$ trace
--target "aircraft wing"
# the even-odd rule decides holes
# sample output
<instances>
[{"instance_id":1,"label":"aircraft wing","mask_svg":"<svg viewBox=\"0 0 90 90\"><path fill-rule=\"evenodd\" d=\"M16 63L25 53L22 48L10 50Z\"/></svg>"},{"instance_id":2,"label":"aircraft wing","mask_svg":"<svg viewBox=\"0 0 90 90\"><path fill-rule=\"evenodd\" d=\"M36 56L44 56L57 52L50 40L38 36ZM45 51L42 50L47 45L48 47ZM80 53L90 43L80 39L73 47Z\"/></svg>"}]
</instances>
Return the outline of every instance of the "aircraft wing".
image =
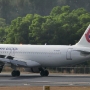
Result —
<instances>
[{"instance_id":1,"label":"aircraft wing","mask_svg":"<svg viewBox=\"0 0 90 90\"><path fill-rule=\"evenodd\" d=\"M20 67L31 67L40 66L40 64L38 62L30 60L25 60L17 58L10 59L6 58L0 58L0 62L7 63Z\"/></svg>"},{"instance_id":2,"label":"aircraft wing","mask_svg":"<svg viewBox=\"0 0 90 90\"><path fill-rule=\"evenodd\" d=\"M7 63L12 64L16 66L25 66L23 67L27 66L26 62L23 61L13 60L5 58L0 58L0 61L4 63Z\"/></svg>"}]
</instances>

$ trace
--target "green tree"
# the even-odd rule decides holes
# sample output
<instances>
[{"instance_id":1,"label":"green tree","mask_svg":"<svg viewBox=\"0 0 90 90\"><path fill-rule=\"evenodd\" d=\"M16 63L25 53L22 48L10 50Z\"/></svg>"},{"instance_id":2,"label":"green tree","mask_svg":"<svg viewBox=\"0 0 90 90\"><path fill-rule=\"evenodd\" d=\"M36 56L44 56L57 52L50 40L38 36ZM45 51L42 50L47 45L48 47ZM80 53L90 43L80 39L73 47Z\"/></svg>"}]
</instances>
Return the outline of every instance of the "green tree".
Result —
<instances>
[{"instance_id":1,"label":"green tree","mask_svg":"<svg viewBox=\"0 0 90 90\"><path fill-rule=\"evenodd\" d=\"M33 44L41 44L42 42L42 38L43 40L42 36L43 38L42 30L41 26L43 25L41 24L45 22L45 18L39 15L35 14L34 16L34 20L33 18L32 23L29 27L29 39L30 41L29 42Z\"/></svg>"},{"instance_id":2,"label":"green tree","mask_svg":"<svg viewBox=\"0 0 90 90\"><path fill-rule=\"evenodd\" d=\"M68 6L61 6L63 7L58 6L58 7L53 8L50 14L51 15L46 16L42 16L37 14L29 14L24 17L19 17L15 19L12 21L10 26L6 29L7 33L7 37L6 42L9 43L24 43L28 44L26 43L35 44L46 44L44 43L51 44L58 44L60 45L65 44L69 45L70 44L75 44L80 38L85 29L89 24L90 23L90 19L89 17L90 15L85 9L81 8L73 10Z\"/></svg>"},{"instance_id":3,"label":"green tree","mask_svg":"<svg viewBox=\"0 0 90 90\"><path fill-rule=\"evenodd\" d=\"M11 24L7 30L7 34L8 32L7 36L6 43L16 43L20 44L20 43L24 44L28 44L29 42L29 26L31 23L33 16L31 13L30 15L26 15L28 16L22 18L20 17L17 18L13 20Z\"/></svg>"},{"instance_id":4,"label":"green tree","mask_svg":"<svg viewBox=\"0 0 90 90\"><path fill-rule=\"evenodd\" d=\"M6 31L5 30L7 26L6 22L5 24L5 19L1 18L0 19L0 43L4 43L4 42L6 39Z\"/></svg>"}]
</instances>

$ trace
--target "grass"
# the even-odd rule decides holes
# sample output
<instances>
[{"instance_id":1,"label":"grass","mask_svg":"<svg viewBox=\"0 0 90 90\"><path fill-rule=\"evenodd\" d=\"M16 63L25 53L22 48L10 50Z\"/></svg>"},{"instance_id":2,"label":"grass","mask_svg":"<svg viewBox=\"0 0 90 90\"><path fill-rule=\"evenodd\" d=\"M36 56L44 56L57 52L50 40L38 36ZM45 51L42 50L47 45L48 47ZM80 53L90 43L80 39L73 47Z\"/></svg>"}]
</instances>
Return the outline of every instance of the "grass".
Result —
<instances>
[{"instance_id":1,"label":"grass","mask_svg":"<svg viewBox=\"0 0 90 90\"><path fill-rule=\"evenodd\" d=\"M22 86L18 87L20 86L15 87L11 86L13 87L0 87L0 90L43 90L43 87L30 86L24 86L20 87ZM50 90L90 90L90 87L56 87L52 86L51 88L50 86Z\"/></svg>"}]
</instances>

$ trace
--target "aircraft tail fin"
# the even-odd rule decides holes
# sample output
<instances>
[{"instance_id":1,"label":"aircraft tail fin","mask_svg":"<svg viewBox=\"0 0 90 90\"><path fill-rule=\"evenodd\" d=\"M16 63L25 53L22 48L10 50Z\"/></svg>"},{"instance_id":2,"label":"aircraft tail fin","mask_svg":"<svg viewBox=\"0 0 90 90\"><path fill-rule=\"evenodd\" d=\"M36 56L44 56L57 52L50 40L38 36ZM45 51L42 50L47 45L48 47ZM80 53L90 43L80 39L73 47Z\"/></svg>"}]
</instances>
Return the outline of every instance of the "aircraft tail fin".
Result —
<instances>
[{"instance_id":1,"label":"aircraft tail fin","mask_svg":"<svg viewBox=\"0 0 90 90\"><path fill-rule=\"evenodd\" d=\"M90 25L89 25L84 33L79 41L76 45L80 46L89 47L90 47Z\"/></svg>"}]
</instances>

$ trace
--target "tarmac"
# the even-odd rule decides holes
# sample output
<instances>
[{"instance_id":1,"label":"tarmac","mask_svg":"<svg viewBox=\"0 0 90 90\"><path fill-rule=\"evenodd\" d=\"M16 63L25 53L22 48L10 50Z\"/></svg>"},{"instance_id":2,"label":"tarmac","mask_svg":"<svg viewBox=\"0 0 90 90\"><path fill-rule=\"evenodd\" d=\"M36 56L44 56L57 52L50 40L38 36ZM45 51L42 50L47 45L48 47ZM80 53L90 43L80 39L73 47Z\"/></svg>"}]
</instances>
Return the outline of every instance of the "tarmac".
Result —
<instances>
[{"instance_id":1,"label":"tarmac","mask_svg":"<svg viewBox=\"0 0 90 90\"><path fill-rule=\"evenodd\" d=\"M47 77L42 77L38 74L35 73L35 74L30 73L30 74L25 73L21 73L21 76L17 77L13 77L12 78L11 73L0 73L0 86L46 86L44 85L53 86L90 86L90 74L67 74L53 73L49 73L51 74Z\"/></svg>"}]
</instances>

